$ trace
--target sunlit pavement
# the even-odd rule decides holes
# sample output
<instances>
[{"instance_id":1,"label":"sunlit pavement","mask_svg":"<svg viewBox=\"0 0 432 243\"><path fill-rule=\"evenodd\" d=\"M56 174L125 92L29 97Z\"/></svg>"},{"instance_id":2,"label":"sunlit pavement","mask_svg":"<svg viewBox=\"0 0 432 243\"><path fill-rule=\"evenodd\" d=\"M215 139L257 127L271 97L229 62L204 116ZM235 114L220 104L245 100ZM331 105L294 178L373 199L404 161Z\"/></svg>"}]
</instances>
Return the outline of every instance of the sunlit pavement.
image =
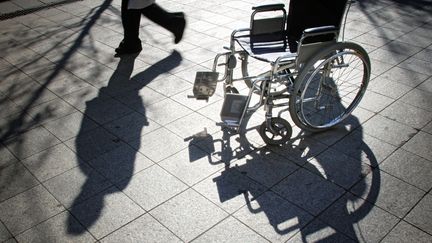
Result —
<instances>
[{"instance_id":1,"label":"sunlit pavement","mask_svg":"<svg viewBox=\"0 0 432 243\"><path fill-rule=\"evenodd\" d=\"M139 55L114 58L114 50L122 39L120 0L87 0L58 5L50 1L27 1L52 4L45 8L17 0L0 2L0 15L14 12L18 16L0 20L0 242L7 242L237 242L356 242L432 242L432 3L427 0L405 1L399 0L359 1L351 7L344 38L361 44L369 53L372 63L372 79L364 98L346 125L321 134L306 134L294 127L294 139L284 147L266 147L255 129L265 120L262 112L252 115L243 136L222 129L217 124L223 100L221 90L208 101L189 99L196 71L208 71L216 54L229 44L229 37L233 28L248 27L252 7L263 1L179 0L156 1L169 11L184 11L187 17L187 28L183 41L176 46L170 33L143 18L140 35L144 49ZM17 13L13 6L31 6L34 11ZM205 130L209 134L204 137L193 136ZM288 112L282 116L289 120Z\"/></svg>"}]
</instances>

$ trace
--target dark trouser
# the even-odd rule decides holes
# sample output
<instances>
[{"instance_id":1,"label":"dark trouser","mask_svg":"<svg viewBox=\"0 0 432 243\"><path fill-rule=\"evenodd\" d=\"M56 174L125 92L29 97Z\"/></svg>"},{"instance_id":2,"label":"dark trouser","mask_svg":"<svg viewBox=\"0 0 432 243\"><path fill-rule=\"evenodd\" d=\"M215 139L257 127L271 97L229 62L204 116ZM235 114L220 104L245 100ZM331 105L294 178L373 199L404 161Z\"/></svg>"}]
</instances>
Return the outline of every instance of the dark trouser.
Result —
<instances>
[{"instance_id":1,"label":"dark trouser","mask_svg":"<svg viewBox=\"0 0 432 243\"><path fill-rule=\"evenodd\" d=\"M176 21L172 21L175 16L175 13L170 13L166 11L156 4L153 4L143 9L129 9L127 8L129 0L122 0L121 7L121 13L122 23L124 31L124 42L128 44L133 45L140 43L139 34L140 19L142 14L149 19L159 25L172 32L175 30L173 24Z\"/></svg>"}]
</instances>

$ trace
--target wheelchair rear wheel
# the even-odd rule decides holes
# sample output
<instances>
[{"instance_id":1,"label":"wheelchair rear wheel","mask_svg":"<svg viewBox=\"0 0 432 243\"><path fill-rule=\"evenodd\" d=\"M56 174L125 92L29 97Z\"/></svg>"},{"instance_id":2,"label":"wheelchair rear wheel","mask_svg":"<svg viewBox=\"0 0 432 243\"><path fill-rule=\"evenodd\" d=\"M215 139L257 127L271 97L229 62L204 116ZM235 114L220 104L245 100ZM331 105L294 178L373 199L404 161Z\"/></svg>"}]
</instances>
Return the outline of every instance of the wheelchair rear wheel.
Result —
<instances>
[{"instance_id":1,"label":"wheelchair rear wheel","mask_svg":"<svg viewBox=\"0 0 432 243\"><path fill-rule=\"evenodd\" d=\"M290 113L292 118L296 125L305 130L315 132L325 130L338 124L348 117L359 103L365 92L370 78L370 61L366 51L360 46L354 43L346 42L339 42L320 51L303 65L295 81L294 90L290 98Z\"/></svg>"}]
</instances>

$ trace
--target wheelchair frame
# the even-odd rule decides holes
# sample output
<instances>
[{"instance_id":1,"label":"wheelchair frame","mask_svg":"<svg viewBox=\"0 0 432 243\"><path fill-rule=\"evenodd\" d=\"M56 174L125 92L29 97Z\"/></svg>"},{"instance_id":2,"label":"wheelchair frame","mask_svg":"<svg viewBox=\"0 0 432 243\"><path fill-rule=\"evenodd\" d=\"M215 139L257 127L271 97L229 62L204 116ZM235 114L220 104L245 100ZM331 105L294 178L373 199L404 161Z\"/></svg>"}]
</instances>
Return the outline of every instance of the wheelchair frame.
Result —
<instances>
[{"instance_id":1,"label":"wheelchair frame","mask_svg":"<svg viewBox=\"0 0 432 243\"><path fill-rule=\"evenodd\" d=\"M234 30L231 35L229 47L223 47L229 51L217 54L214 60L212 72L198 72L193 89L194 97L198 99L207 99L214 94L217 82L223 82L224 102L221 113L223 125L239 131L245 116L264 106L265 114L265 120L261 125L259 131L265 143L278 145L287 142L292 134L291 125L280 116L288 110L294 123L302 129L314 132L325 130L338 124L348 117L360 101L367 87L370 76L370 62L366 51L360 46L354 43L338 41L340 31L345 24L351 2L348 0L346 4L339 28L332 26L322 26L306 29L298 42L297 53L285 52L272 61L264 60L257 56L251 56L256 59L270 63L270 70L258 75L249 76L248 67L248 60L250 53L241 46L238 40L243 32L262 34L268 24L272 24L273 29L280 22L285 23L287 18L286 11L283 4L276 4L253 7L253 12L251 16L251 27L247 28ZM362 77L358 85L351 80L341 88L337 87L338 83L330 75L337 73L341 76L345 71L340 70L351 67L349 61L353 59L359 62L353 64L351 72L359 72ZM342 113L324 123L320 121L316 125L314 120L303 113L312 109L319 116L324 116L318 113L322 110L334 110L339 108ZM267 13L281 10L283 17L260 19L257 23L255 16L259 13ZM248 95L241 95L234 85L237 81L244 81L249 88ZM237 65L237 56L241 62L242 77L234 79L234 70ZM324 96L341 103L320 105L321 100ZM254 93L259 95L259 101L254 105L250 106L251 99ZM273 108L289 107L280 111L277 117L273 117ZM217 70L218 66L225 66L224 73L220 79ZM356 94L345 110L343 98L349 99ZM310 39L324 37L328 38L323 41L309 41ZM358 87L359 91L347 91L345 90ZM236 50L237 43L244 50ZM254 34L248 34L246 38L252 38ZM310 93L315 93L315 96L307 97ZM288 99L288 102L279 102L284 99ZM220 63L220 58L224 58L224 62ZM318 80L316 85L314 77ZM272 41L274 36L269 36ZM281 40L286 45L286 40ZM283 31L286 26L282 26Z\"/></svg>"}]
</instances>

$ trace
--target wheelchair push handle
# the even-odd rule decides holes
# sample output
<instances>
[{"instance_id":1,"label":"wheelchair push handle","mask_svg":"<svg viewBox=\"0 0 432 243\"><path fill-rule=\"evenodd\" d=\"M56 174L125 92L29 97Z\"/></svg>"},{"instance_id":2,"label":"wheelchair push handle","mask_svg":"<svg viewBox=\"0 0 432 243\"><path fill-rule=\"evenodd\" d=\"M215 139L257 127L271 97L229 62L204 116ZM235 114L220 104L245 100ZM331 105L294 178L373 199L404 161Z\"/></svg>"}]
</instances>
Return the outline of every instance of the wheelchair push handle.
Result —
<instances>
[{"instance_id":1,"label":"wheelchair push handle","mask_svg":"<svg viewBox=\"0 0 432 243\"><path fill-rule=\"evenodd\" d=\"M257 11L274 11L284 9L285 5L283 4L268 4L266 5L256 6L252 7L252 10Z\"/></svg>"}]
</instances>

